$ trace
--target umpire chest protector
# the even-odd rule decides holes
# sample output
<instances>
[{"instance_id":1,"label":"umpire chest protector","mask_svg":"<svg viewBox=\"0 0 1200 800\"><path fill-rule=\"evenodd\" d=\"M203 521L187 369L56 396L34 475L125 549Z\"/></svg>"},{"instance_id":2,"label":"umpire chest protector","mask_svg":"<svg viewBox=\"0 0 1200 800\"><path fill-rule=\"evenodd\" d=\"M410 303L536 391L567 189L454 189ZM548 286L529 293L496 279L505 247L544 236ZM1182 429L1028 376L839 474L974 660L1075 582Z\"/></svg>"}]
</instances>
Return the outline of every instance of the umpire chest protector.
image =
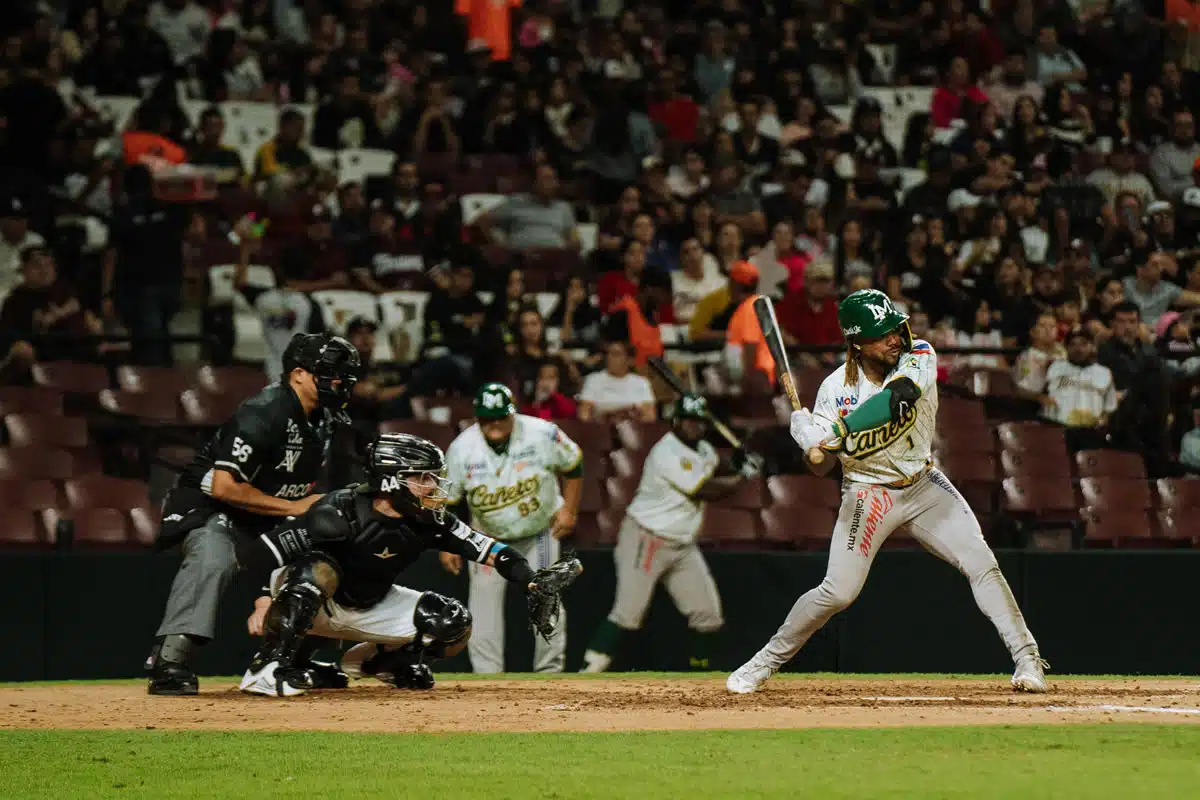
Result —
<instances>
[{"instance_id":1,"label":"umpire chest protector","mask_svg":"<svg viewBox=\"0 0 1200 800\"><path fill-rule=\"evenodd\" d=\"M226 513L238 529L255 535L270 528L280 520L276 517L266 517L226 506L210 496L214 470L223 470L268 495L290 500L300 499L314 492L324 466L331 425L326 421L323 410L315 413L316 424L306 415L295 392L285 384L273 384L241 405L228 422L222 426L182 473L167 506L204 504L212 510Z\"/></svg>"}]
</instances>

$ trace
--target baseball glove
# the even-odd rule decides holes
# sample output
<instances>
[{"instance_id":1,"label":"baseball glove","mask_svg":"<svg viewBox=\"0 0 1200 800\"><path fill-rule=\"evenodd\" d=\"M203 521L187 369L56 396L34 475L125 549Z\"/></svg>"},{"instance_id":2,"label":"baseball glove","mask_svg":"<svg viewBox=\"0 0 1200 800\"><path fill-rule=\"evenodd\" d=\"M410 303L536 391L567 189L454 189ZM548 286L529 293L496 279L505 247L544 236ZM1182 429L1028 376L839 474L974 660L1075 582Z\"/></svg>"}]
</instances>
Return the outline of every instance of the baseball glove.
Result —
<instances>
[{"instance_id":1,"label":"baseball glove","mask_svg":"<svg viewBox=\"0 0 1200 800\"><path fill-rule=\"evenodd\" d=\"M548 641L556 630L561 617L560 593L573 582L583 570L582 562L572 555L567 555L551 566L537 571L527 591L527 598L531 623L536 632Z\"/></svg>"}]
</instances>

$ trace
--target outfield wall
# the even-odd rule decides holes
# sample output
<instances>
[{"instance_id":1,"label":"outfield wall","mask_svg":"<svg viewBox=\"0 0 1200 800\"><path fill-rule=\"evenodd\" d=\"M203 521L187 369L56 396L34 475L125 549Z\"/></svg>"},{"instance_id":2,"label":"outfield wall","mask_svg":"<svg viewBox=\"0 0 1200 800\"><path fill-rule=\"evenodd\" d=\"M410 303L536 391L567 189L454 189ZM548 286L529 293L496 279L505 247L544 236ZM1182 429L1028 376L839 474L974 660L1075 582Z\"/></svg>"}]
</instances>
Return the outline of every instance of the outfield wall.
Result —
<instances>
[{"instance_id":1,"label":"outfield wall","mask_svg":"<svg viewBox=\"0 0 1200 800\"><path fill-rule=\"evenodd\" d=\"M1055 553L1008 551L997 555L1046 657L1058 673L1200 674L1196 577L1200 572L1200 551L1095 551ZM51 552L0 554L0 602L8 621L0 681L138 677L179 559L176 554ZM1011 666L997 635L975 606L966 580L951 568L922 551L882 551L856 604L836 618L803 649L790 669L859 672L1003 672ZM754 652L776 628L797 596L818 583L824 573L825 554L709 553L709 560L725 604L726 624L713 657L713 669L731 669ZM686 626L661 590L656 596L644 630L628 636L614 667L621 669L686 670L689 653ZM578 669L588 637L610 608L614 583L611 551L581 552L587 570L569 593L569 669ZM223 605L219 639L205 649L198 668L205 674L240 674L255 649L244 625L257 587L239 579ZM533 644L521 612L522 597L508 593L508 669L529 670ZM466 597L466 580L443 573L434 554L426 554L406 575L406 585ZM467 671L466 654L438 665L441 669Z\"/></svg>"}]
</instances>

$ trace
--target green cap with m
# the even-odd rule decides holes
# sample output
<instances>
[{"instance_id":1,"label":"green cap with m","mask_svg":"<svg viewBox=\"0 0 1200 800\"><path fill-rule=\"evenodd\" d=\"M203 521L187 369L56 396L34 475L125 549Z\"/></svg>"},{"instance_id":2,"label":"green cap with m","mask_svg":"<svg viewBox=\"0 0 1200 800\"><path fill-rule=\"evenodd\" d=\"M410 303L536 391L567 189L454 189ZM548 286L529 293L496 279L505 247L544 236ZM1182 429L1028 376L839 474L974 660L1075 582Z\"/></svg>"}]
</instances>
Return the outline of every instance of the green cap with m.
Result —
<instances>
[{"instance_id":1,"label":"green cap with m","mask_svg":"<svg viewBox=\"0 0 1200 800\"><path fill-rule=\"evenodd\" d=\"M482 419L500 419L516 414L516 407L512 393L508 387L503 384L492 382L483 385L476 393L473 406L475 417Z\"/></svg>"},{"instance_id":2,"label":"green cap with m","mask_svg":"<svg viewBox=\"0 0 1200 800\"><path fill-rule=\"evenodd\" d=\"M704 396L693 393L684 393L676 401L673 415L673 419L694 419L707 420L709 413L707 401Z\"/></svg>"},{"instance_id":3,"label":"green cap with m","mask_svg":"<svg viewBox=\"0 0 1200 800\"><path fill-rule=\"evenodd\" d=\"M873 339L883 336L903 325L902 335L905 339L907 347L911 347L911 333L908 328L908 315L898 310L890 299L884 292L873 289L864 289L852 293L841 302L838 309L838 320L843 335L848 342L857 339Z\"/></svg>"}]
</instances>

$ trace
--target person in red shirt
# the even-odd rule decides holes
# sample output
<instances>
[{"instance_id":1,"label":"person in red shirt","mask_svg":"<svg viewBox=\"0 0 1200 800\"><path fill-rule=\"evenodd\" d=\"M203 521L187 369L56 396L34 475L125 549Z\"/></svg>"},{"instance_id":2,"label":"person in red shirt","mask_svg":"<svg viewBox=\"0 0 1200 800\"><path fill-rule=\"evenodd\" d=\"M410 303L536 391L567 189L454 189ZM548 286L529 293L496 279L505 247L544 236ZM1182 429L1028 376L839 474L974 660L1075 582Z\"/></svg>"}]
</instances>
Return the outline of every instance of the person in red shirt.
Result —
<instances>
[{"instance_id":1,"label":"person in red shirt","mask_svg":"<svg viewBox=\"0 0 1200 800\"><path fill-rule=\"evenodd\" d=\"M806 267L803 291L786 294L777 311L780 327L800 345L839 345L842 341L842 333L838 321L833 261L823 257L815 260ZM802 353L800 363L806 368L819 368L822 364L833 367L836 363L836 355L828 352L817 357L809 353Z\"/></svg>"},{"instance_id":2,"label":"person in red shirt","mask_svg":"<svg viewBox=\"0 0 1200 800\"><path fill-rule=\"evenodd\" d=\"M558 363L553 360L546 360L539 367L533 396L521 406L520 413L548 420L575 419L578 410L577 403L560 390L561 377Z\"/></svg>"},{"instance_id":3,"label":"person in red shirt","mask_svg":"<svg viewBox=\"0 0 1200 800\"><path fill-rule=\"evenodd\" d=\"M667 140L686 144L694 143L697 138L697 129L700 117L700 109L692 98L678 91L678 76L670 69L661 72L654 99L648 106L648 116L657 125L661 127Z\"/></svg>"},{"instance_id":4,"label":"person in red shirt","mask_svg":"<svg viewBox=\"0 0 1200 800\"><path fill-rule=\"evenodd\" d=\"M935 90L932 98L931 115L935 128L949 128L952 121L962 117L964 99L980 104L988 101L987 95L971 81L970 67L966 59L960 56L953 58L947 70L945 83Z\"/></svg>"}]
</instances>

